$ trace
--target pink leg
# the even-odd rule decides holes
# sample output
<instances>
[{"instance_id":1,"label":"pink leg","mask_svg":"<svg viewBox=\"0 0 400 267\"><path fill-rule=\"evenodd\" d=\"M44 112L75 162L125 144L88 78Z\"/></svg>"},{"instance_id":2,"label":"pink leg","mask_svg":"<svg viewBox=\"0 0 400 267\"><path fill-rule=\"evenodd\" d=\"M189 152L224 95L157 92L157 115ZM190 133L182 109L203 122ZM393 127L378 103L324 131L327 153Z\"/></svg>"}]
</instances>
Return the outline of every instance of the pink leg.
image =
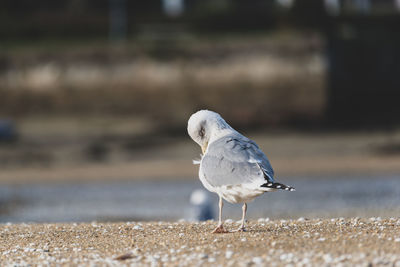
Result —
<instances>
[{"instance_id":1,"label":"pink leg","mask_svg":"<svg viewBox=\"0 0 400 267\"><path fill-rule=\"evenodd\" d=\"M245 226L245 217L247 209L247 203L244 203L243 207L242 205L242 218L241 225L236 231L240 232L244 232L246 231Z\"/></svg>"},{"instance_id":2,"label":"pink leg","mask_svg":"<svg viewBox=\"0 0 400 267\"><path fill-rule=\"evenodd\" d=\"M227 233L230 231L225 230L224 226L223 228L222 215L223 201L221 197L219 197L219 223L217 227L218 228L216 228L211 232L214 233Z\"/></svg>"}]
</instances>

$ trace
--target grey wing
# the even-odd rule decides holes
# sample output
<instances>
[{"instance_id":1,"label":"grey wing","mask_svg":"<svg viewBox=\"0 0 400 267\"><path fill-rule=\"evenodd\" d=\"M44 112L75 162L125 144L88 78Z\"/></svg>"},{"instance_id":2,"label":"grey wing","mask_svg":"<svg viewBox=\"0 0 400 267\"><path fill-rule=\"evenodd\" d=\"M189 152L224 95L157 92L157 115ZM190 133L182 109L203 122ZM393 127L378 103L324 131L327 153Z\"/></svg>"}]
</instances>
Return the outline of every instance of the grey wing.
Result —
<instances>
[{"instance_id":1,"label":"grey wing","mask_svg":"<svg viewBox=\"0 0 400 267\"><path fill-rule=\"evenodd\" d=\"M219 139L209 145L207 152L202 159L201 165L200 167L205 179L213 186L232 185L248 183L253 183L274 182L273 178L274 172L267 158L254 142L247 138L239 134L235 135L230 135Z\"/></svg>"},{"instance_id":2,"label":"grey wing","mask_svg":"<svg viewBox=\"0 0 400 267\"><path fill-rule=\"evenodd\" d=\"M248 142L248 146L251 146L248 150L249 156L252 160L255 160L263 172L264 176L264 177L267 181L268 182L274 182L274 171L267 157L266 156L257 145L255 142L247 138Z\"/></svg>"}]
</instances>

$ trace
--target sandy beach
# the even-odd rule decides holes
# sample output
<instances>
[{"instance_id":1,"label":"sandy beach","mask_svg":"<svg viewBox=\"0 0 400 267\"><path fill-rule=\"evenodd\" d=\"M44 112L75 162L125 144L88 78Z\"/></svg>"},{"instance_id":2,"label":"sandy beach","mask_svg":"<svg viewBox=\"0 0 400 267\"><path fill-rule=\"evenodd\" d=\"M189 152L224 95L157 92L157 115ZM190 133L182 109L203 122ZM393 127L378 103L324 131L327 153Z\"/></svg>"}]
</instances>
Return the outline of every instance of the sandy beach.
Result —
<instances>
[{"instance_id":1,"label":"sandy beach","mask_svg":"<svg viewBox=\"0 0 400 267\"><path fill-rule=\"evenodd\" d=\"M223 234L214 234L210 233L217 223L212 221L195 223L187 222L139 222L63 224L4 224L0 226L0 258L3 266L52 265L68 266L85 265L107 266L124 264L134 266L280 266L400 266L400 218L382 219L378 217L370 218L353 218L349 219L337 218L325 220L300 218L295 220L277 220L261 219L248 222L248 231ZM229 230L237 229L237 223L229 220L225 224Z\"/></svg>"}]
</instances>

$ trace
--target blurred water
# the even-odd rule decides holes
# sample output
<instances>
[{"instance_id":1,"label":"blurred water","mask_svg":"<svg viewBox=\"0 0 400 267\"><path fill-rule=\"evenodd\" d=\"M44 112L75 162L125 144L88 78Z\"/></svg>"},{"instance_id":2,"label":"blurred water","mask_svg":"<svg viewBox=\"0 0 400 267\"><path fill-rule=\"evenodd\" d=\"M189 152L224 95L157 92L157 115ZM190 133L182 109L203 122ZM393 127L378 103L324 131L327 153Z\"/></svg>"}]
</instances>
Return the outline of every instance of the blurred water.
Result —
<instances>
[{"instance_id":1,"label":"blurred water","mask_svg":"<svg viewBox=\"0 0 400 267\"><path fill-rule=\"evenodd\" d=\"M188 217L190 213L190 195L193 190L203 187L198 180L178 181L137 181L102 183L56 184L18 185L1 185L0 190L0 222L36 222L89 221L142 220L174 220ZM337 177L315 177L311 178L299 177L282 177L279 181L296 187L296 192L279 191L265 194L259 197L248 206L248 218L284 218L311 217L386 216L398 217L400 209L400 181L399 176L393 175L384 176L352 177L341 176ZM241 205L225 204L224 209L224 218L240 219L241 213ZM210 193L210 197L215 204L215 212L217 205L217 195Z\"/></svg>"}]
</instances>

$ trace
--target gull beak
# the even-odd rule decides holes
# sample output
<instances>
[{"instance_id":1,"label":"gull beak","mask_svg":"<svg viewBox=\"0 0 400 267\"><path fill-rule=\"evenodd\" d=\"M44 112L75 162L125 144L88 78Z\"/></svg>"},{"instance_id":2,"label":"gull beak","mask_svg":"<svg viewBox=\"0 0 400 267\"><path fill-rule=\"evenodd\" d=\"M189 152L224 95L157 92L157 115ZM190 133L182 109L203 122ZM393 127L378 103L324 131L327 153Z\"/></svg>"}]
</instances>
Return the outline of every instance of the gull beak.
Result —
<instances>
[{"instance_id":1,"label":"gull beak","mask_svg":"<svg viewBox=\"0 0 400 267\"><path fill-rule=\"evenodd\" d=\"M202 149L202 151L203 155L204 155L208 146L208 142L207 142L201 147Z\"/></svg>"}]
</instances>

